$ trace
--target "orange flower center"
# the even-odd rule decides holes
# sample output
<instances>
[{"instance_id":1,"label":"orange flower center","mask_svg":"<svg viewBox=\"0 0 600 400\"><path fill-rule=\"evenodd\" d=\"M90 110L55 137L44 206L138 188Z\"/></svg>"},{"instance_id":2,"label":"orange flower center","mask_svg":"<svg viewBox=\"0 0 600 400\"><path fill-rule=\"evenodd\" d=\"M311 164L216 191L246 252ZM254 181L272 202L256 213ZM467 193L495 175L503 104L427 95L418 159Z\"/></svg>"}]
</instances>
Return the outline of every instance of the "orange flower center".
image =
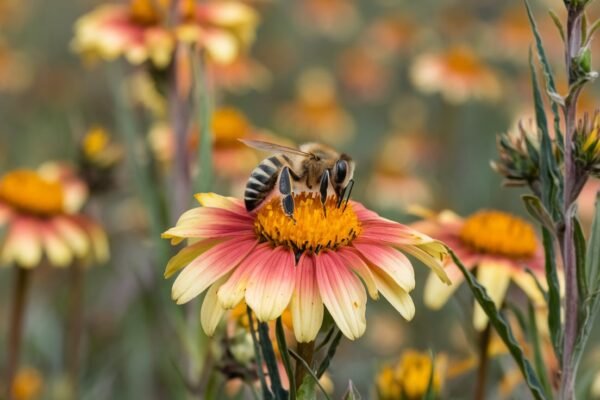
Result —
<instances>
[{"instance_id":1,"label":"orange flower center","mask_svg":"<svg viewBox=\"0 0 600 400\"><path fill-rule=\"evenodd\" d=\"M213 115L212 126L215 142L215 146L220 147L218 146L226 147L230 146L243 145L238 139L246 135L250 130L250 124L246 118L241 112L234 108L228 107L217 109Z\"/></svg>"},{"instance_id":2,"label":"orange flower center","mask_svg":"<svg viewBox=\"0 0 600 400\"><path fill-rule=\"evenodd\" d=\"M468 76L477 75L483 67L473 52L465 48L460 47L450 50L446 55L446 66L448 70L459 75Z\"/></svg>"},{"instance_id":3,"label":"orange flower center","mask_svg":"<svg viewBox=\"0 0 600 400\"><path fill-rule=\"evenodd\" d=\"M489 210L484 210L476 213L467 218L464 223L460 232L460 238L463 242L477 251L517 259L529 258L534 255L537 247L537 242L534 229L531 224L520 218L504 212Z\"/></svg>"},{"instance_id":4,"label":"orange flower center","mask_svg":"<svg viewBox=\"0 0 600 400\"><path fill-rule=\"evenodd\" d=\"M258 212L254 223L256 234L277 246L285 246L296 251L318 252L323 249L336 249L350 244L361 232L361 225L356 214L353 209L351 204L347 204L344 210L344 203L338 209L336 199L332 196L327 199L324 210L319 197L316 193L303 193L294 195L294 220L283 212L280 197L275 197L266 203Z\"/></svg>"},{"instance_id":5,"label":"orange flower center","mask_svg":"<svg viewBox=\"0 0 600 400\"><path fill-rule=\"evenodd\" d=\"M172 0L130 0L130 11L132 19L137 22L146 25L152 25L157 24L164 20L170 11ZM179 7L180 14L183 19L189 19L193 17L195 10L194 0L181 0Z\"/></svg>"},{"instance_id":6,"label":"orange flower center","mask_svg":"<svg viewBox=\"0 0 600 400\"><path fill-rule=\"evenodd\" d=\"M35 172L28 170L15 170L4 175L0 181L0 200L1 200L22 211L33 214L45 216L59 214L64 211L64 195L62 185L58 182L52 182L45 179Z\"/></svg>"}]
</instances>

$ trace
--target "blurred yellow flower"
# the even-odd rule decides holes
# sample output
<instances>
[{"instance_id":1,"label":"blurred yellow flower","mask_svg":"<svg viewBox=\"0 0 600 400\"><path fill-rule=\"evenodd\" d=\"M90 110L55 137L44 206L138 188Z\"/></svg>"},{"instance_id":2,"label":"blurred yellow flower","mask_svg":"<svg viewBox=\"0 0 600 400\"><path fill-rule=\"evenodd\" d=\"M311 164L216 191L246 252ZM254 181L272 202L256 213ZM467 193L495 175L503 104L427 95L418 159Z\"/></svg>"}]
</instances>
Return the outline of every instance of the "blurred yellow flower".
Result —
<instances>
[{"instance_id":1,"label":"blurred yellow flower","mask_svg":"<svg viewBox=\"0 0 600 400\"><path fill-rule=\"evenodd\" d=\"M340 105L337 95L334 79L331 73L326 70L318 68L314 68L303 72L297 83L296 98L292 103L283 106L278 112L277 119L282 131L289 132L295 136L302 139L323 141L329 144L339 144L352 138L354 134L354 123L350 114Z\"/></svg>"},{"instance_id":2,"label":"blurred yellow flower","mask_svg":"<svg viewBox=\"0 0 600 400\"><path fill-rule=\"evenodd\" d=\"M122 149L112 141L110 134L103 127L97 126L92 126L86 133L83 138L81 145L81 154L86 162L87 163L95 165L101 168L108 168L115 165L115 163L119 161L122 156Z\"/></svg>"},{"instance_id":3,"label":"blurred yellow flower","mask_svg":"<svg viewBox=\"0 0 600 400\"><path fill-rule=\"evenodd\" d=\"M526 271L526 266L544 282L544 266L543 247L536 236L534 227L528 222L514 215L505 212L493 210L481 210L464 219L450 211L444 211L412 226L446 243L456 254L467 269L477 268L477 278L485 288L497 307L502 304L511 280L515 282L536 305L544 304L543 294L539 290L533 277ZM460 285L464 278L457 266L448 257L445 269L453 283L449 286L437 284L436 279L430 275L426 283L424 296L425 304L432 309L440 309L452 294ZM475 329L482 331L487 325L489 319L477 302L475 303L474 322Z\"/></svg>"},{"instance_id":4,"label":"blurred yellow flower","mask_svg":"<svg viewBox=\"0 0 600 400\"><path fill-rule=\"evenodd\" d=\"M483 100L495 100L499 98L501 91L500 82L494 71L467 46L454 46L442 52L436 53L424 53L417 57L411 67L410 74L413 84L424 93L440 93L446 101L455 104L462 103L470 99Z\"/></svg>"},{"instance_id":5,"label":"blurred yellow flower","mask_svg":"<svg viewBox=\"0 0 600 400\"><path fill-rule=\"evenodd\" d=\"M376 378L376 387L379 400L412 400L421 399L426 394L429 387L430 378L432 381L432 387L435 394L439 396L443 383L443 375L441 371L445 370L446 357L442 355L435 357L435 367L432 366L432 360L429 354L410 349L405 351L402 355L399 361L395 366L387 365L380 370Z\"/></svg>"},{"instance_id":6,"label":"blurred yellow flower","mask_svg":"<svg viewBox=\"0 0 600 400\"><path fill-rule=\"evenodd\" d=\"M7 173L0 179L0 228L6 229L0 248L0 259L3 264L14 264L20 267L31 268L38 266L45 256L51 265L59 267L69 266L74 259L92 259L103 263L108 257L108 245L106 236L101 226L90 218L79 212L86 198L87 190L84 184L66 166L55 164L46 164L37 171L22 169L14 170Z\"/></svg>"},{"instance_id":7,"label":"blurred yellow flower","mask_svg":"<svg viewBox=\"0 0 600 400\"><path fill-rule=\"evenodd\" d=\"M159 68L165 68L171 61L177 40L196 45L206 51L211 60L218 63L230 63L251 44L254 38L254 33L259 18L254 10L243 3L233 0L224 1L196 2L192 0L180 1L179 18L178 24L174 28L167 25L171 0L130 0L129 4L106 4L81 17L75 25L75 36L72 43L73 49L84 57L111 60L123 56L132 64L139 64L150 61Z\"/></svg>"},{"instance_id":8,"label":"blurred yellow flower","mask_svg":"<svg viewBox=\"0 0 600 400\"><path fill-rule=\"evenodd\" d=\"M13 400L34 400L39 398L43 389L44 383L43 378L39 371L30 367L24 367L19 370L13 382L12 391Z\"/></svg>"}]
</instances>

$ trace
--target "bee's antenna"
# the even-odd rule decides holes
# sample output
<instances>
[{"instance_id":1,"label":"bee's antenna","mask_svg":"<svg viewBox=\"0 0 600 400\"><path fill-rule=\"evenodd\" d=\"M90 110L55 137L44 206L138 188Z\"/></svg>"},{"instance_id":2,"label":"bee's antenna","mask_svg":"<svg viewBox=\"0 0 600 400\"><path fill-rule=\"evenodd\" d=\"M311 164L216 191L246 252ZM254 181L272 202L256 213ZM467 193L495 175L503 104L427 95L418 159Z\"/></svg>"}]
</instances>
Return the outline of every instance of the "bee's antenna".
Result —
<instances>
[{"instance_id":1,"label":"bee's antenna","mask_svg":"<svg viewBox=\"0 0 600 400\"><path fill-rule=\"evenodd\" d=\"M354 180L352 179L351 179L348 184L343 194L345 195L346 193L346 189L348 193L346 197L346 201L342 212L344 212L347 206L350 199L350 198L354 184Z\"/></svg>"}]
</instances>

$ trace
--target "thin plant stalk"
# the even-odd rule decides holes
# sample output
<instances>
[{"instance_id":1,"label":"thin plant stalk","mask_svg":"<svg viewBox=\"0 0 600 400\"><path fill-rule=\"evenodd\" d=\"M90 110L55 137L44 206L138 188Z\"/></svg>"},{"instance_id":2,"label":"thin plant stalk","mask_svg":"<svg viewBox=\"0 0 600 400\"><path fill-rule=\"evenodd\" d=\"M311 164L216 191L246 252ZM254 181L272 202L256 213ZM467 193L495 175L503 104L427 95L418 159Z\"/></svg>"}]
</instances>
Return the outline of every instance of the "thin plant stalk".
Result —
<instances>
[{"instance_id":1,"label":"thin plant stalk","mask_svg":"<svg viewBox=\"0 0 600 400\"><path fill-rule=\"evenodd\" d=\"M489 366L489 353L488 353L491 336L491 324L489 323L480 335L478 368L477 373L477 379L474 398L476 400L484 400L486 393L486 385Z\"/></svg>"},{"instance_id":2,"label":"thin plant stalk","mask_svg":"<svg viewBox=\"0 0 600 400\"><path fill-rule=\"evenodd\" d=\"M19 364L24 322L26 311L26 307L31 271L17 266L15 268L15 280L13 292L13 300L10 319L7 345L6 384L6 399L12 399L12 389L14 380Z\"/></svg>"},{"instance_id":3,"label":"thin plant stalk","mask_svg":"<svg viewBox=\"0 0 600 400\"><path fill-rule=\"evenodd\" d=\"M299 357L300 357L305 361L307 365L311 365L313 361L315 347L315 343L316 342L312 341L307 343L298 343L296 351ZM299 389L302 384L304 379L308 372L303 364L299 362L296 362L295 379L296 389Z\"/></svg>"},{"instance_id":4,"label":"thin plant stalk","mask_svg":"<svg viewBox=\"0 0 600 400\"><path fill-rule=\"evenodd\" d=\"M562 251L565 276L565 321L561 380L559 398L564 399L574 399L575 370L572 361L578 330L578 299L579 295L578 290L576 266L577 264L571 214L570 210L577 196L576 187L577 176L575 162L572 151L573 138L576 126L577 102L580 90L576 89L567 99L564 110L565 120L565 157L564 162L565 170L564 174L563 215L565 219L564 232L559 232L559 238L562 242ZM570 85L573 85L573 65L572 61L576 56L580 48L582 15L580 10L576 7L568 7L566 48L565 53L567 76Z\"/></svg>"},{"instance_id":5,"label":"thin plant stalk","mask_svg":"<svg viewBox=\"0 0 600 400\"><path fill-rule=\"evenodd\" d=\"M65 346L65 356L67 377L70 387L72 398L78 398L78 391L80 371L80 355L81 337L83 329L84 296L85 276L85 272L83 267L79 262L75 262L69 270L70 288L70 296L69 303L67 332Z\"/></svg>"}]
</instances>

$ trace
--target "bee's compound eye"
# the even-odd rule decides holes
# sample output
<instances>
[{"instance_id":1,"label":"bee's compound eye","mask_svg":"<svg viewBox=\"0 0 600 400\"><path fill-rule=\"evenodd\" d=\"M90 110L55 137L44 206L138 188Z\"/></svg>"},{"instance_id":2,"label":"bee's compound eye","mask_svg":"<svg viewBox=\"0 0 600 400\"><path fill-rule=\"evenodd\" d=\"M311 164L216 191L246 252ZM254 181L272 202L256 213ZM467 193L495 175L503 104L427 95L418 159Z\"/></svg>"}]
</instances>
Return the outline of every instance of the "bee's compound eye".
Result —
<instances>
[{"instance_id":1,"label":"bee's compound eye","mask_svg":"<svg viewBox=\"0 0 600 400\"><path fill-rule=\"evenodd\" d=\"M348 173L348 162L344 160L338 160L335 165L333 176L333 180L337 183L343 183Z\"/></svg>"}]
</instances>

